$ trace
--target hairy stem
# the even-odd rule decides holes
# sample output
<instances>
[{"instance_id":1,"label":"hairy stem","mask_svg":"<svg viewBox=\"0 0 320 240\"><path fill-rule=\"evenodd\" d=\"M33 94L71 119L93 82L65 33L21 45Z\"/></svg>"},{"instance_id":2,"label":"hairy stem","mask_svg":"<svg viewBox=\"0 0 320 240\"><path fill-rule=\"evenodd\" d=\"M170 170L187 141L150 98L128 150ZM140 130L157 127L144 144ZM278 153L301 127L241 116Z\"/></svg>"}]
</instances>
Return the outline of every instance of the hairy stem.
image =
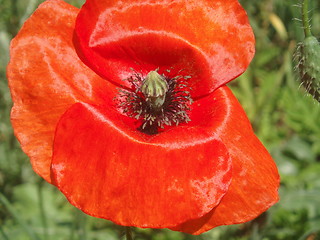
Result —
<instances>
[{"instance_id":1,"label":"hairy stem","mask_svg":"<svg viewBox=\"0 0 320 240\"><path fill-rule=\"evenodd\" d=\"M133 240L133 237L131 227L125 227L126 240Z\"/></svg>"},{"instance_id":2,"label":"hairy stem","mask_svg":"<svg viewBox=\"0 0 320 240\"><path fill-rule=\"evenodd\" d=\"M303 0L302 7L302 19L303 25L305 36L305 37L309 37L312 36L310 27L309 22L308 10L309 0Z\"/></svg>"}]
</instances>

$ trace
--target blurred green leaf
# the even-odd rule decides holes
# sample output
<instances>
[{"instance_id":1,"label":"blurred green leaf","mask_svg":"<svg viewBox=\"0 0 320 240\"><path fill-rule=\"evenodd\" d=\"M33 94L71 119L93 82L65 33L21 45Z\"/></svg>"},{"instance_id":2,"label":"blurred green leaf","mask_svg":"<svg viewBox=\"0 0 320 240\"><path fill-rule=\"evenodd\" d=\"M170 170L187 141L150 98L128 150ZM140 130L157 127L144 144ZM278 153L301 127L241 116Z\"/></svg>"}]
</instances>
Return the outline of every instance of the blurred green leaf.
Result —
<instances>
[{"instance_id":1,"label":"blurred green leaf","mask_svg":"<svg viewBox=\"0 0 320 240\"><path fill-rule=\"evenodd\" d=\"M209 240L213 239L244 240L285 240L300 239L313 240L319 238L320 215L319 211L320 201L320 106L314 100L299 89L299 84L293 70L292 54L297 42L303 38L301 26L297 19L301 18L299 8L295 6L301 1L275 0L239 0L247 11L256 36L256 55L248 70L236 80L229 84L246 111L257 135L270 151L279 168L281 179L281 198L279 203L258 219L246 224L218 227L200 236L193 236L168 230L148 229L133 229L137 240ZM123 234L122 228L108 221L88 216L71 206L62 194L51 185L39 182L39 177L33 172L28 159L22 152L14 137L9 118L11 105L10 94L5 77L6 67L9 57L9 41L16 34L23 23L43 0L0 0L0 190L5 199L0 205L0 239L21 240L31 240L29 230L44 240L78 240L86 238L91 240L120 239ZM311 26L314 34L320 37L320 1L311 1ZM269 16L277 16L283 24L287 35L282 35ZM79 8L85 0L65 0ZM19 220L23 222L28 229L20 224Z\"/></svg>"}]
</instances>

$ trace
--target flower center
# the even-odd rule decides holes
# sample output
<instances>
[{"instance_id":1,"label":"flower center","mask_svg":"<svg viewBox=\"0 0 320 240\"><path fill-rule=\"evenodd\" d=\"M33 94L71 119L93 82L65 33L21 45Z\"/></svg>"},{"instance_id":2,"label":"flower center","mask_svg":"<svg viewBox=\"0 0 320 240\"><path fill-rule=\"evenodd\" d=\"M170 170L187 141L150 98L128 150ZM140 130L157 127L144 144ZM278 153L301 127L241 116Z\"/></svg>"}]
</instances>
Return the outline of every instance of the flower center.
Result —
<instances>
[{"instance_id":1,"label":"flower center","mask_svg":"<svg viewBox=\"0 0 320 240\"><path fill-rule=\"evenodd\" d=\"M118 100L119 104L118 105L122 112L128 116L133 118L141 122L138 130L146 134L151 135L159 133L160 130L167 126L179 125L181 123L185 123L190 121L188 114L192 100L190 94L190 89L188 86L188 80L191 76L178 76L171 78L159 73L156 71L150 71L144 79L141 74L135 72L134 75L125 80L131 84L131 91L122 89L120 91Z\"/></svg>"}]
</instances>

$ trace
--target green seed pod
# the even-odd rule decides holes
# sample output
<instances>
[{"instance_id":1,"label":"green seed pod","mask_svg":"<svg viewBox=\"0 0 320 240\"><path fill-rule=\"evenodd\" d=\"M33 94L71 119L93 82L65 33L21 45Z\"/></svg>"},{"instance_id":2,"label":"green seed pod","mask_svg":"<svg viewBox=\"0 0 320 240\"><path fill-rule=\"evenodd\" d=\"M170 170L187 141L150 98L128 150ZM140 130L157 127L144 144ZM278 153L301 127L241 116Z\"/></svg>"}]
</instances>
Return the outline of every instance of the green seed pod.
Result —
<instances>
[{"instance_id":1,"label":"green seed pod","mask_svg":"<svg viewBox=\"0 0 320 240\"><path fill-rule=\"evenodd\" d=\"M297 70L298 70L300 76L300 80L302 84L309 94L313 95L313 98L320 102L320 45L317 39L313 35L305 38L303 42L299 44L296 50L295 56L298 60Z\"/></svg>"}]
</instances>

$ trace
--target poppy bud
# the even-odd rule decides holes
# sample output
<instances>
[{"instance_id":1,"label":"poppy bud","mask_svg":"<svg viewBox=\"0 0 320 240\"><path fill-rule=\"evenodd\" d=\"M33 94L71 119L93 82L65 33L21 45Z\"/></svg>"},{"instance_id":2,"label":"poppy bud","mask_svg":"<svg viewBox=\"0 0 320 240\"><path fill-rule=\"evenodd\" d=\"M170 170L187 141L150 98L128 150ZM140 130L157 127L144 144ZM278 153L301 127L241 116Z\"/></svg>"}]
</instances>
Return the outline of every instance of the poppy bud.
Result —
<instances>
[{"instance_id":1,"label":"poppy bud","mask_svg":"<svg viewBox=\"0 0 320 240\"><path fill-rule=\"evenodd\" d=\"M141 89L142 92L146 98L147 101L153 109L159 109L164 104L167 91L168 91L168 85L164 77L159 74L155 71L150 71L152 72L149 72L142 84Z\"/></svg>"},{"instance_id":2,"label":"poppy bud","mask_svg":"<svg viewBox=\"0 0 320 240\"><path fill-rule=\"evenodd\" d=\"M315 37L311 36L306 38L303 42L299 44L295 54L298 58L298 63L297 68L299 72L300 76L300 81L307 91L309 93L313 96L313 98L320 102L320 64L319 66L320 60L320 46L318 41Z\"/></svg>"}]
</instances>

